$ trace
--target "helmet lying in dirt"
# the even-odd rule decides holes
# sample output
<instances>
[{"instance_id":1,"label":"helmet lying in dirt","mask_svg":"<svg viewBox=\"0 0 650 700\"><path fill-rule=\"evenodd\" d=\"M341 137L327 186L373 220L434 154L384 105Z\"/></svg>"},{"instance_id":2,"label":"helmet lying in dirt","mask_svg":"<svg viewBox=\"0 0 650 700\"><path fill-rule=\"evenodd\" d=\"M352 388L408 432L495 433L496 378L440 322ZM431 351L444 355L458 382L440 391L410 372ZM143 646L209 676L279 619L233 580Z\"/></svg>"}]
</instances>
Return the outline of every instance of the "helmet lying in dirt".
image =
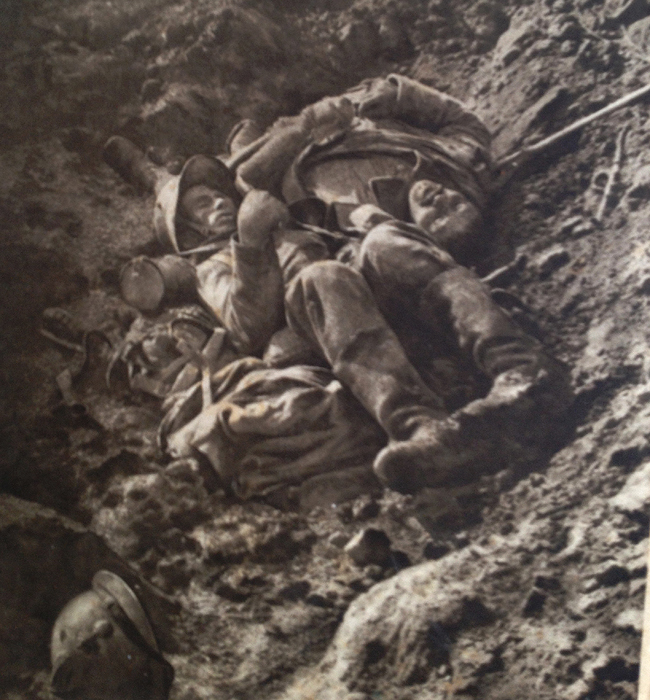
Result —
<instances>
[{"instance_id":1,"label":"helmet lying in dirt","mask_svg":"<svg viewBox=\"0 0 650 700\"><path fill-rule=\"evenodd\" d=\"M54 625L51 642L52 688L55 695L66 699L93 700L166 700L174 675L172 667L161 655L148 618L133 590L116 574L103 570L94 575L91 590L82 593L70 601L61 612Z\"/></svg>"},{"instance_id":2,"label":"helmet lying in dirt","mask_svg":"<svg viewBox=\"0 0 650 700\"><path fill-rule=\"evenodd\" d=\"M163 186L158 195L154 210L154 229L158 241L167 252L189 252L178 238L178 222L177 218L179 201L187 190L195 185L205 185L222 193L233 200L237 206L240 202L241 198L234 184L234 177L226 165L218 159L207 155L196 155L187 160L179 176L172 178Z\"/></svg>"}]
</instances>

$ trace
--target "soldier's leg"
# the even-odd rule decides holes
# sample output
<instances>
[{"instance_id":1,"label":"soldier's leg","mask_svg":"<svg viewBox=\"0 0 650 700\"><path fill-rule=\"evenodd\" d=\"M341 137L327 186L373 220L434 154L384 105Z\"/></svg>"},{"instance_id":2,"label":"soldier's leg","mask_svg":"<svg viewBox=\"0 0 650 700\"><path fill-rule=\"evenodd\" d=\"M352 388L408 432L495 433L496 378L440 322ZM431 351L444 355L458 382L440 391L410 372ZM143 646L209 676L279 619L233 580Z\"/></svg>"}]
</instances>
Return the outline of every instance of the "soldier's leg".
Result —
<instances>
[{"instance_id":1,"label":"soldier's leg","mask_svg":"<svg viewBox=\"0 0 650 700\"><path fill-rule=\"evenodd\" d=\"M404 493L412 493L427 485L442 485L458 479L459 475L473 474L475 465L484 463L491 446L485 440L463 441L455 421L450 421L442 407L442 401L423 382L419 374L409 362L397 337L379 311L367 283L359 272L338 262L326 261L313 264L299 274L288 289L285 305L290 326L324 355L338 379L347 386L388 435L390 445L379 453L374 464L375 472L385 485Z\"/></svg>"},{"instance_id":2,"label":"soldier's leg","mask_svg":"<svg viewBox=\"0 0 650 700\"><path fill-rule=\"evenodd\" d=\"M312 264L301 271L288 288L285 303L289 326L322 354L339 380L346 385L392 439L406 439L422 419L444 417L442 402L423 382L419 375L409 362L397 337L379 311L368 285L360 273L351 267L335 261L320 261Z\"/></svg>"},{"instance_id":3,"label":"soldier's leg","mask_svg":"<svg viewBox=\"0 0 650 700\"><path fill-rule=\"evenodd\" d=\"M501 414L504 420L503 430L518 436L518 441L551 439L572 399L568 368L549 355L539 341L525 333L492 299L488 288L468 269L459 267L444 272L431 281L422 294L419 315L433 325L448 324L452 329L459 347L492 382L492 388L486 397L473 402L463 409L465 415L488 418L492 414Z\"/></svg>"},{"instance_id":4,"label":"soldier's leg","mask_svg":"<svg viewBox=\"0 0 650 700\"><path fill-rule=\"evenodd\" d=\"M362 250L362 268L388 318L399 312L399 304L405 304L432 333L443 333L454 340L459 348L492 382L492 388L486 397L471 403L451 416L438 431L439 439L450 447L474 445L478 461L459 460L453 477L463 482L484 473L520 462L532 461L549 449L560 432L571 397L568 375L565 367L547 354L539 342L526 334L492 299L489 291L471 271L459 266L452 266L445 270L433 259L429 265L431 276L426 284L422 285L424 263L427 259L422 246L412 241L385 241L386 236L367 239ZM379 456L375 465L378 474L386 484L417 481L415 476L406 477L404 473L422 470L421 479L429 486L439 485L444 469L438 464L421 465L415 457L417 440L430 441L428 428L418 434L414 434L409 443L392 443ZM413 276L408 275L409 248L413 250ZM448 450L441 449L440 460L448 459ZM399 291L399 279L405 280L405 290Z\"/></svg>"}]
</instances>

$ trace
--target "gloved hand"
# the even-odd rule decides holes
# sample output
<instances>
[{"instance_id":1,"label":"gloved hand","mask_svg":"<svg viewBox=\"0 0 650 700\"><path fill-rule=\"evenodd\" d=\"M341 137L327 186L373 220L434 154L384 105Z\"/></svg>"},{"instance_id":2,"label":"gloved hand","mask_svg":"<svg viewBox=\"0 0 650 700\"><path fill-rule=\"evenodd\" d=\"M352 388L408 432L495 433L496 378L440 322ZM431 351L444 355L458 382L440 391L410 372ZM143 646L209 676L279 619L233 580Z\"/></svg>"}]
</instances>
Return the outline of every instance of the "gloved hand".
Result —
<instances>
[{"instance_id":1,"label":"gloved hand","mask_svg":"<svg viewBox=\"0 0 650 700\"><path fill-rule=\"evenodd\" d=\"M258 248L264 248L268 241L270 236L273 231L286 225L290 219L289 211L284 203L272 196L268 191L253 189L245 196L239 209L237 221L239 241L243 245Z\"/></svg>"},{"instance_id":2,"label":"gloved hand","mask_svg":"<svg viewBox=\"0 0 650 700\"><path fill-rule=\"evenodd\" d=\"M372 82L367 93L360 100L357 107L358 116L372 119L389 118L394 114L397 98L398 89L397 84L388 79Z\"/></svg>"},{"instance_id":3,"label":"gloved hand","mask_svg":"<svg viewBox=\"0 0 650 700\"><path fill-rule=\"evenodd\" d=\"M304 109L301 114L304 131L310 132L312 140L319 141L349 126L355 115L354 107L348 98L339 96L326 98Z\"/></svg>"}]
</instances>

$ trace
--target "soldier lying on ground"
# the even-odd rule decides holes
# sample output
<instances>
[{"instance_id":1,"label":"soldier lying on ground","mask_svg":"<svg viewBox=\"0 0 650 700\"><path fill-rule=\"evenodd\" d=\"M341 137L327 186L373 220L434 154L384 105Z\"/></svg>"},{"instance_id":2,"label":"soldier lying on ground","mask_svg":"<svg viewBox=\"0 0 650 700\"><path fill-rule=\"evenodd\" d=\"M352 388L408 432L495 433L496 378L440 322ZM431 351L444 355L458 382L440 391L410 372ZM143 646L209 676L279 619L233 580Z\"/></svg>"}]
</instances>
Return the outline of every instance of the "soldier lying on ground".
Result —
<instances>
[{"instance_id":1,"label":"soldier lying on ground","mask_svg":"<svg viewBox=\"0 0 650 700\"><path fill-rule=\"evenodd\" d=\"M569 399L566 372L496 306L479 280L440 247L444 246L464 260L471 258L482 235L481 221L489 190L489 135L483 124L454 99L400 76L365 83L344 97L325 100L278 124L239 157L236 180L241 191L260 186L286 198L293 216L309 223L287 229L288 216L277 200L256 192L249 196L239 216L239 238L198 268L200 295L222 321L241 353L263 354L267 363L283 367L306 363L305 356L316 354L383 429L390 442L375 458L375 472L387 486L403 491L469 479L542 449L561 423ZM233 230L239 193L218 161L196 156L187 163L182 174L163 189L157 202L156 225L160 240L169 240L176 251L207 242L218 248ZM449 366L483 377L492 386L486 397L472 402L481 392L449 387ZM208 420L192 439L186 430L186 441L208 453ZM380 204L390 215L359 209L359 204Z\"/></svg>"},{"instance_id":2,"label":"soldier lying on ground","mask_svg":"<svg viewBox=\"0 0 650 700\"><path fill-rule=\"evenodd\" d=\"M564 368L545 353L539 342L525 334L492 300L488 291L471 271L457 264L449 254L431 242L424 229L397 220L375 207L361 206L351 213L351 222L359 227L360 244L348 263L329 259L329 249L314 231L291 228L288 208L264 191L250 191L238 211L238 234L229 245L197 267L199 294L228 331L242 354L263 354L268 366L324 365L370 414L388 437L388 444L374 458L374 472L385 485L402 492L465 482L541 450L556 430L570 398ZM243 382L236 402L224 391L214 405L179 431L169 443L179 456L190 446L206 454L218 471L224 472L229 434L247 432L239 423L247 398L258 417L268 408ZM192 184L201 180L214 183L229 177L218 160L198 156L188 162L178 185L178 208L165 221L188 222L195 228L218 230L225 220L232 221L233 201L221 205L228 185L213 190L211 205L208 186ZM493 384L488 394L451 414L448 376L435 370L452 358L481 374ZM240 463L238 478L249 478L262 461ZM305 433L317 427L302 421ZM194 188L201 187L201 198L196 198ZM265 402L271 393L265 385ZM251 381L264 382L263 375Z\"/></svg>"}]
</instances>

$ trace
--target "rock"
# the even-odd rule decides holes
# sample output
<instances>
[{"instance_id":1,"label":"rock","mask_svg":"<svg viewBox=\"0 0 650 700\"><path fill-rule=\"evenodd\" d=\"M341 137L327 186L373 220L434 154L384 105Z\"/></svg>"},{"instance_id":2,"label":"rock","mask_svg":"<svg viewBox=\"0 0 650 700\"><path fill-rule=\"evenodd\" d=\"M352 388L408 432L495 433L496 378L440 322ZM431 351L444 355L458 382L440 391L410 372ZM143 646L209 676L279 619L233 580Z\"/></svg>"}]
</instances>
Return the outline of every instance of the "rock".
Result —
<instances>
[{"instance_id":1,"label":"rock","mask_svg":"<svg viewBox=\"0 0 650 700\"><path fill-rule=\"evenodd\" d=\"M600 609L609 603L611 595L611 591L600 588L594 591L583 595L569 605L570 609L580 616L593 612Z\"/></svg>"},{"instance_id":2,"label":"rock","mask_svg":"<svg viewBox=\"0 0 650 700\"><path fill-rule=\"evenodd\" d=\"M611 24L630 24L639 20L650 14L650 6L646 0L606 0L605 4L604 13L605 17Z\"/></svg>"},{"instance_id":3,"label":"rock","mask_svg":"<svg viewBox=\"0 0 650 700\"><path fill-rule=\"evenodd\" d=\"M307 581L297 581L281 589L278 593L279 596L290 601L295 601L303 599L308 595L312 585Z\"/></svg>"},{"instance_id":4,"label":"rock","mask_svg":"<svg viewBox=\"0 0 650 700\"><path fill-rule=\"evenodd\" d=\"M381 55L388 60L393 61L402 61L412 57L415 50L404 24L395 16L386 16L381 19L378 32L379 48Z\"/></svg>"},{"instance_id":5,"label":"rock","mask_svg":"<svg viewBox=\"0 0 650 700\"><path fill-rule=\"evenodd\" d=\"M209 153L216 152L220 143L225 136L225 125L223 125L224 132L215 131L215 126L221 121L216 119L219 103L215 93L203 87L187 85L182 83L171 83L157 101L144 105L142 113L142 127L145 139L148 144L160 148L168 148L172 153L188 157L197 153Z\"/></svg>"},{"instance_id":6,"label":"rock","mask_svg":"<svg viewBox=\"0 0 650 700\"><path fill-rule=\"evenodd\" d=\"M643 623L644 615L643 610L637 609L626 609L617 616L614 621L614 626L619 629L626 631L631 630L639 634L641 634L643 630Z\"/></svg>"},{"instance_id":7,"label":"rock","mask_svg":"<svg viewBox=\"0 0 650 700\"><path fill-rule=\"evenodd\" d=\"M483 624L492 619L492 615L466 581L440 580L444 570L442 560L412 567L372 587L369 592L358 597L349 607L333 641L321 663L308 675L295 682L282 696L282 700L296 700L307 697L324 698L347 698L347 689L359 680L370 666L385 665L384 673L398 686L425 681L432 669L432 665L446 664L452 651L451 632Z\"/></svg>"},{"instance_id":8,"label":"rock","mask_svg":"<svg viewBox=\"0 0 650 700\"><path fill-rule=\"evenodd\" d=\"M500 6L496 2L482 1L473 5L466 13L464 19L476 38L479 52L487 52L493 48L502 34L509 28L509 21L508 17Z\"/></svg>"},{"instance_id":9,"label":"rock","mask_svg":"<svg viewBox=\"0 0 650 700\"><path fill-rule=\"evenodd\" d=\"M650 462L639 468L629 476L625 484L616 496L610 499L611 506L618 510L630 515L637 513L647 513L647 507L650 502Z\"/></svg>"},{"instance_id":10,"label":"rock","mask_svg":"<svg viewBox=\"0 0 650 700\"><path fill-rule=\"evenodd\" d=\"M372 528L366 528L353 537L343 549L357 565L362 567L371 564L376 564L382 566L390 564L390 540L384 531Z\"/></svg>"},{"instance_id":11,"label":"rock","mask_svg":"<svg viewBox=\"0 0 650 700\"><path fill-rule=\"evenodd\" d=\"M441 543L436 543L430 540L425 546L423 552L423 556L427 559L432 560L436 560L441 558L450 552L451 548L447 544Z\"/></svg>"},{"instance_id":12,"label":"rock","mask_svg":"<svg viewBox=\"0 0 650 700\"><path fill-rule=\"evenodd\" d=\"M541 612L546 601L547 595L545 592L534 587L527 598L522 610L522 616L527 617L532 616Z\"/></svg>"},{"instance_id":13,"label":"rock","mask_svg":"<svg viewBox=\"0 0 650 700\"><path fill-rule=\"evenodd\" d=\"M645 54L650 53L650 17L646 17L633 23L628 29L627 35L636 48Z\"/></svg>"},{"instance_id":14,"label":"rock","mask_svg":"<svg viewBox=\"0 0 650 700\"><path fill-rule=\"evenodd\" d=\"M634 175L632 183L626 194L626 204L629 209L633 211L637 209L645 203L650 195L650 165L643 165L636 169Z\"/></svg>"},{"instance_id":15,"label":"rock","mask_svg":"<svg viewBox=\"0 0 650 700\"><path fill-rule=\"evenodd\" d=\"M354 501L352 505L352 515L353 519L359 521L371 519L377 517L380 511L380 507L376 501L372 496L365 494Z\"/></svg>"},{"instance_id":16,"label":"rock","mask_svg":"<svg viewBox=\"0 0 650 700\"><path fill-rule=\"evenodd\" d=\"M341 531L337 531L328 536L328 543L335 547L342 549L349 542L350 538L348 535Z\"/></svg>"},{"instance_id":17,"label":"rock","mask_svg":"<svg viewBox=\"0 0 650 700\"><path fill-rule=\"evenodd\" d=\"M124 556L142 556L146 550L159 544L162 535L173 528L190 529L206 519L210 515L208 495L198 472L184 472L178 466L168 474L143 474L124 478L120 483L111 489L111 501L99 510L93 518L93 529L106 538L113 548Z\"/></svg>"},{"instance_id":18,"label":"rock","mask_svg":"<svg viewBox=\"0 0 650 700\"><path fill-rule=\"evenodd\" d=\"M575 15L564 15L559 17L550 24L548 31L548 36L556 41L561 42L568 41L575 42L580 40L583 34L583 30L579 20Z\"/></svg>"},{"instance_id":19,"label":"rock","mask_svg":"<svg viewBox=\"0 0 650 700\"><path fill-rule=\"evenodd\" d=\"M162 91L162 81L155 78L151 78L144 81L140 93L141 100L144 102L150 102L158 98Z\"/></svg>"},{"instance_id":20,"label":"rock","mask_svg":"<svg viewBox=\"0 0 650 700\"><path fill-rule=\"evenodd\" d=\"M558 689L558 692L557 696L559 700L586 700L586 695L590 690L591 686L581 679L562 689Z\"/></svg>"},{"instance_id":21,"label":"rock","mask_svg":"<svg viewBox=\"0 0 650 700\"><path fill-rule=\"evenodd\" d=\"M539 31L533 21L525 21L518 25L511 24L510 28L501 35L493 51L493 65L497 68L506 67L522 54L524 50L532 45L535 40L539 35Z\"/></svg>"}]
</instances>

